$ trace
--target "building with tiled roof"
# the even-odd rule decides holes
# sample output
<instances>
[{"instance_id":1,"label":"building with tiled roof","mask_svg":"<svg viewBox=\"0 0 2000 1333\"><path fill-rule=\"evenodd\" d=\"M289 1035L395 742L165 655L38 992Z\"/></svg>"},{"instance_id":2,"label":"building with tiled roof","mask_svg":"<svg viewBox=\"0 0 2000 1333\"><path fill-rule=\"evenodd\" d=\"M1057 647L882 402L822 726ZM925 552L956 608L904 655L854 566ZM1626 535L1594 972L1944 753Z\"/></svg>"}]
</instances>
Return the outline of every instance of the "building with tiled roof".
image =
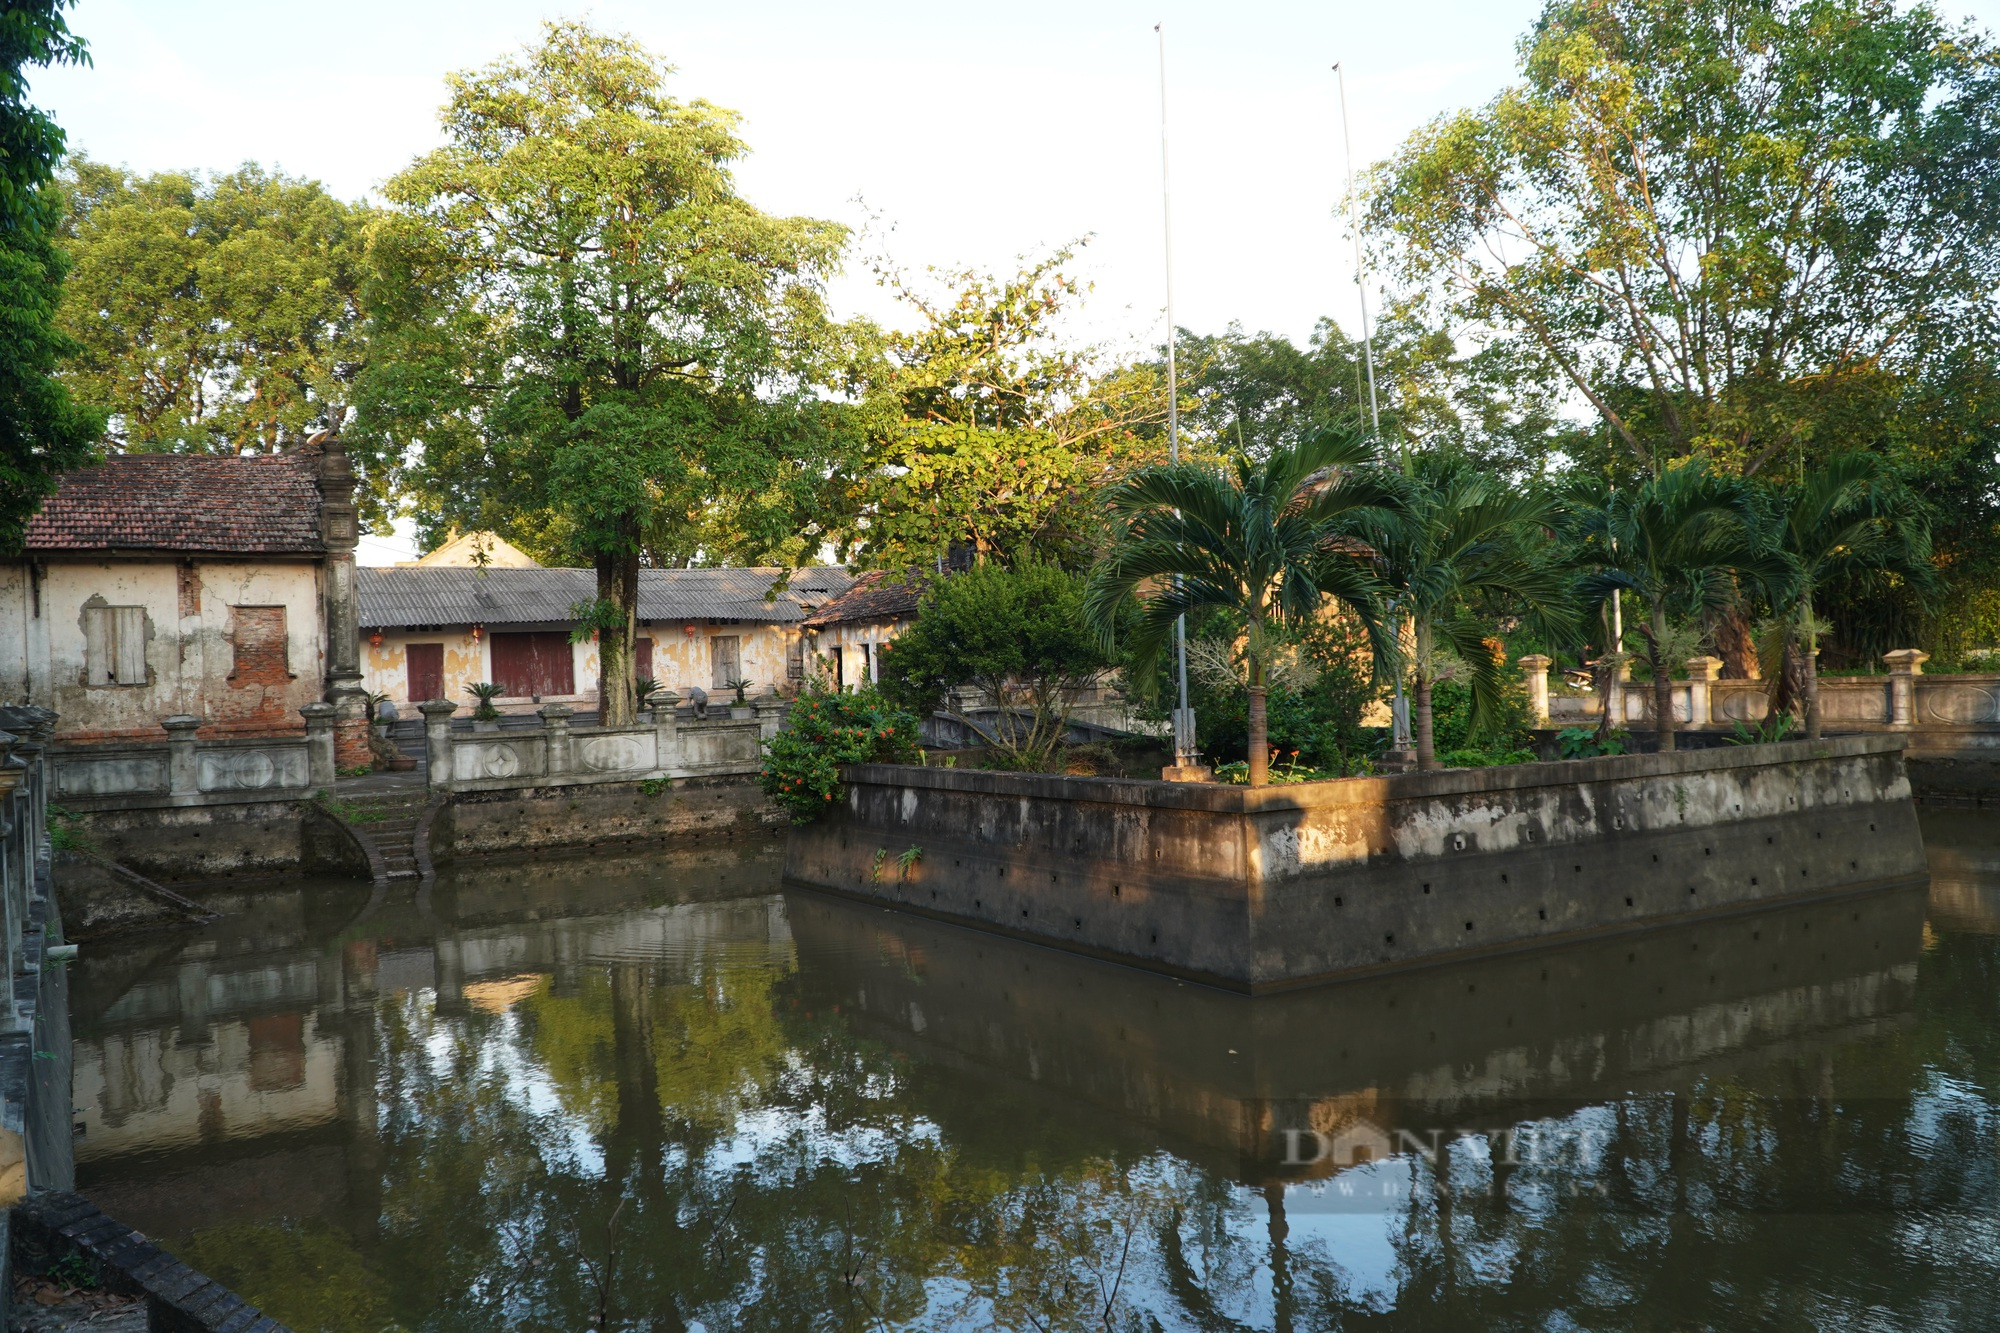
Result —
<instances>
[{"instance_id":1,"label":"building with tiled roof","mask_svg":"<svg viewBox=\"0 0 2000 1333\"><path fill-rule=\"evenodd\" d=\"M521 710L552 701L595 707L599 662L596 642L588 635L572 642L577 605L596 597L596 572L581 568L479 568L411 565L358 571L358 598L365 688L396 701L399 710L432 697L469 705L468 684L491 681L502 686L501 705ZM755 693L792 692L803 682L807 666L804 625L816 611L848 590L853 580L844 569L821 567L786 572L773 568L641 569L634 673L684 695L695 688L719 695L734 680L749 680Z\"/></svg>"},{"instance_id":2,"label":"building with tiled roof","mask_svg":"<svg viewBox=\"0 0 2000 1333\"><path fill-rule=\"evenodd\" d=\"M840 687L878 679L881 650L914 621L928 580L915 572L898 574L878 570L861 573L847 590L823 604L804 620L811 653L824 664L828 674Z\"/></svg>"},{"instance_id":3,"label":"building with tiled roof","mask_svg":"<svg viewBox=\"0 0 2000 1333\"><path fill-rule=\"evenodd\" d=\"M337 442L318 438L292 451L256 456L123 455L68 474L25 528L23 551L0 562L0 699L31 702L57 711L59 742L165 738L162 721L177 714L200 718L204 735L297 734L305 728L301 707L333 699L343 707L343 761L366 760L367 748L356 658L352 554L356 537L352 469Z\"/></svg>"}]
</instances>

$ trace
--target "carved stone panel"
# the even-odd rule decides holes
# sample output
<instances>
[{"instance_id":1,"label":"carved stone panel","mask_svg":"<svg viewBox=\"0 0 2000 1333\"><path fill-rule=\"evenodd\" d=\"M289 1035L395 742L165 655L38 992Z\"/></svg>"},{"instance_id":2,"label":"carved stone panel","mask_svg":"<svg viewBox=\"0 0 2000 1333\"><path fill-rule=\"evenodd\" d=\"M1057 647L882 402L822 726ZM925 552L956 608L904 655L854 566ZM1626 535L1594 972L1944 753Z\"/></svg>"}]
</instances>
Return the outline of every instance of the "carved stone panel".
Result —
<instances>
[{"instance_id":1,"label":"carved stone panel","mask_svg":"<svg viewBox=\"0 0 2000 1333\"><path fill-rule=\"evenodd\" d=\"M656 767L656 732L646 731L577 736L574 750L576 766L583 771L599 773L644 772Z\"/></svg>"},{"instance_id":2,"label":"carved stone panel","mask_svg":"<svg viewBox=\"0 0 2000 1333\"><path fill-rule=\"evenodd\" d=\"M54 796L114 795L165 792L168 786L168 761L165 753L129 753L97 756L58 755L54 761Z\"/></svg>"},{"instance_id":3,"label":"carved stone panel","mask_svg":"<svg viewBox=\"0 0 2000 1333\"><path fill-rule=\"evenodd\" d=\"M1928 678L1918 680L1918 721L1955 725L1967 725L2000 721L2000 690L1989 684Z\"/></svg>"},{"instance_id":4,"label":"carved stone panel","mask_svg":"<svg viewBox=\"0 0 2000 1333\"><path fill-rule=\"evenodd\" d=\"M1851 682L1820 681L1820 704L1824 721L1887 723L1890 719L1889 712L1888 684L1886 678Z\"/></svg>"},{"instance_id":5,"label":"carved stone panel","mask_svg":"<svg viewBox=\"0 0 2000 1333\"><path fill-rule=\"evenodd\" d=\"M291 746L248 749L204 749L197 754L198 785L202 791L235 791L277 788L302 788L309 784L308 753L303 743Z\"/></svg>"},{"instance_id":6,"label":"carved stone panel","mask_svg":"<svg viewBox=\"0 0 2000 1333\"><path fill-rule=\"evenodd\" d=\"M537 766L522 753L524 743L507 741L482 741L459 745L454 756L454 772L470 779L500 779L532 775Z\"/></svg>"}]
</instances>

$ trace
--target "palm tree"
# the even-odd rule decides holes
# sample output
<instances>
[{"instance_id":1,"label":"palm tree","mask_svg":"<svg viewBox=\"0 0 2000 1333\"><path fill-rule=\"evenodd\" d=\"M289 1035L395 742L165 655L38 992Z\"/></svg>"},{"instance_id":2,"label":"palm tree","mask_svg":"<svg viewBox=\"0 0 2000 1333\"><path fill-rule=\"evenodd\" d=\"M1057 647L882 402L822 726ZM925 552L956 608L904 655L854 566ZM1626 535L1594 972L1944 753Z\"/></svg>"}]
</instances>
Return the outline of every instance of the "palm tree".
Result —
<instances>
[{"instance_id":1,"label":"palm tree","mask_svg":"<svg viewBox=\"0 0 2000 1333\"><path fill-rule=\"evenodd\" d=\"M1108 494L1108 510L1127 530L1096 566L1086 589L1086 617L1108 642L1121 607L1136 594L1142 605L1131 640L1135 669L1148 673L1181 615L1220 608L1233 614L1244 626L1249 683L1249 784L1262 787L1267 780L1267 635L1275 622L1302 622L1319 613L1328 597L1354 614L1369 638L1378 662L1394 661L1398 650L1385 629L1379 584L1355 532L1390 522L1394 483L1377 468L1365 438L1346 428L1329 428L1293 446L1275 448L1262 463L1240 454L1227 468L1188 462L1143 468Z\"/></svg>"},{"instance_id":2,"label":"palm tree","mask_svg":"<svg viewBox=\"0 0 2000 1333\"><path fill-rule=\"evenodd\" d=\"M1441 648L1448 648L1469 666L1473 727L1483 727L1500 704L1501 669L1487 643L1493 626L1474 611L1481 602L1504 601L1549 638L1565 636L1573 615L1568 573L1554 561L1537 558L1536 539L1557 524L1556 506L1544 490L1513 486L1455 453L1435 452L1416 455L1400 488L1399 514L1372 536L1382 577L1390 586L1396 612L1410 616L1414 642L1414 729L1419 770L1436 769L1432 698Z\"/></svg>"},{"instance_id":3,"label":"palm tree","mask_svg":"<svg viewBox=\"0 0 2000 1333\"><path fill-rule=\"evenodd\" d=\"M1801 646L1805 735L1818 740L1821 731L1816 660L1820 630L1814 603L1829 579L1866 569L1898 573L1920 594L1934 583L1927 508L1892 476L1879 455L1855 451L1819 463L1792 486L1760 488L1756 495L1757 520L1753 538L1764 557L1759 584L1784 626L1786 639Z\"/></svg>"},{"instance_id":4,"label":"palm tree","mask_svg":"<svg viewBox=\"0 0 2000 1333\"><path fill-rule=\"evenodd\" d=\"M1699 463L1688 463L1633 487L1571 501L1570 527L1583 552L1581 558L1599 567L1580 581L1579 589L1593 606L1600 606L1615 590L1637 595L1648 613L1639 628L1653 680L1655 732L1660 752L1675 750L1671 663L1667 660L1669 604L1680 597L1706 608L1724 605L1733 598L1732 567L1761 582L1769 566L1749 537L1753 517L1743 485L1711 473Z\"/></svg>"}]
</instances>

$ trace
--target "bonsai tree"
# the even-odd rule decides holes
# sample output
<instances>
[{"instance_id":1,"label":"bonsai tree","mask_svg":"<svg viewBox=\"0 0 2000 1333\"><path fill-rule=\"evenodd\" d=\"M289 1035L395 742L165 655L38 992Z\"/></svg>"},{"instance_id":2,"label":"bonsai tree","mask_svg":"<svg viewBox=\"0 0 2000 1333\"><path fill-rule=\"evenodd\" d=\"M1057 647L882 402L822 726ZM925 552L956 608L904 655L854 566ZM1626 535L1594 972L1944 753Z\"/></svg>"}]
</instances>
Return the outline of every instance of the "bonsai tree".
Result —
<instances>
[{"instance_id":1,"label":"bonsai tree","mask_svg":"<svg viewBox=\"0 0 2000 1333\"><path fill-rule=\"evenodd\" d=\"M1382 525L1372 538L1396 617L1409 616L1413 642L1413 729L1419 770L1437 768L1432 694L1443 649L1448 649L1468 667L1472 730L1491 725L1501 702L1501 666L1489 644L1494 624L1479 608L1499 601L1553 639L1565 635L1573 614L1568 572L1535 548L1545 532L1556 525L1555 504L1544 491L1511 486L1457 453L1417 454L1401 485L1397 521Z\"/></svg>"},{"instance_id":2,"label":"bonsai tree","mask_svg":"<svg viewBox=\"0 0 2000 1333\"><path fill-rule=\"evenodd\" d=\"M1121 607L1136 597L1141 607L1129 642L1135 676L1148 679L1179 618L1214 608L1226 610L1243 628L1248 679L1248 758L1250 786L1263 786L1268 780L1267 671L1270 629L1276 621L1308 622L1330 599L1351 612L1368 637L1378 664L1397 661L1400 653L1387 627L1382 584L1369 561L1374 552L1356 533L1382 530L1395 523L1398 500L1393 480L1375 466L1370 445L1354 430L1336 427L1272 451L1262 463L1240 454L1224 468L1191 462L1151 466L1136 473L1109 494L1106 508L1125 533L1094 568L1085 599L1086 615L1108 650Z\"/></svg>"},{"instance_id":3,"label":"bonsai tree","mask_svg":"<svg viewBox=\"0 0 2000 1333\"><path fill-rule=\"evenodd\" d=\"M1821 625L1814 610L1817 596L1829 580L1871 570L1895 573L1918 594L1928 593L1934 582L1927 510L1921 501L1891 474L1880 455L1856 451L1829 459L1809 470L1795 486L1761 488L1755 493L1756 517L1752 539L1758 548L1759 583L1779 619L1787 642L1800 648L1805 738L1817 739L1822 735L1816 659Z\"/></svg>"},{"instance_id":4,"label":"bonsai tree","mask_svg":"<svg viewBox=\"0 0 2000 1333\"><path fill-rule=\"evenodd\" d=\"M914 624L880 653L879 688L891 702L921 716L942 708L968 730L982 737L1010 767L1033 770L1047 767L1065 736L1077 694L1113 664L1097 637L1084 623L1082 580L1053 565L1024 557L1011 567L991 561L931 583ZM1000 706L992 720L967 716L952 695L953 686L972 683Z\"/></svg>"},{"instance_id":5,"label":"bonsai tree","mask_svg":"<svg viewBox=\"0 0 2000 1333\"><path fill-rule=\"evenodd\" d=\"M492 682L473 682L466 685L466 691L474 697L477 702L471 717L473 721L497 721L502 716L493 703L493 699L500 695L503 688L500 684Z\"/></svg>"}]
</instances>

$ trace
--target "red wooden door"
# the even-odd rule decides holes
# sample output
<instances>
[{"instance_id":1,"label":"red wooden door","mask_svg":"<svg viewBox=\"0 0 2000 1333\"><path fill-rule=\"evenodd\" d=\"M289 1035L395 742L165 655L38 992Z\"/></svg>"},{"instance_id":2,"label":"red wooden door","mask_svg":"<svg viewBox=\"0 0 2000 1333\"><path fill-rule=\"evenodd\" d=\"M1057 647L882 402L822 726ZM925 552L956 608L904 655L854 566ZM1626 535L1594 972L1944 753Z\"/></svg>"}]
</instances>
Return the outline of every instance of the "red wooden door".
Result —
<instances>
[{"instance_id":1,"label":"red wooden door","mask_svg":"<svg viewBox=\"0 0 2000 1333\"><path fill-rule=\"evenodd\" d=\"M497 633L492 636L493 679L502 686L502 695L514 697L543 697L574 694L573 652L566 633L559 632Z\"/></svg>"},{"instance_id":2,"label":"red wooden door","mask_svg":"<svg viewBox=\"0 0 2000 1333\"><path fill-rule=\"evenodd\" d=\"M640 637L635 640L634 671L635 677L648 677L654 677L653 664L654 640L650 637Z\"/></svg>"},{"instance_id":3,"label":"red wooden door","mask_svg":"<svg viewBox=\"0 0 2000 1333\"><path fill-rule=\"evenodd\" d=\"M405 646L408 701L415 703L444 698L443 644L410 644Z\"/></svg>"}]
</instances>

